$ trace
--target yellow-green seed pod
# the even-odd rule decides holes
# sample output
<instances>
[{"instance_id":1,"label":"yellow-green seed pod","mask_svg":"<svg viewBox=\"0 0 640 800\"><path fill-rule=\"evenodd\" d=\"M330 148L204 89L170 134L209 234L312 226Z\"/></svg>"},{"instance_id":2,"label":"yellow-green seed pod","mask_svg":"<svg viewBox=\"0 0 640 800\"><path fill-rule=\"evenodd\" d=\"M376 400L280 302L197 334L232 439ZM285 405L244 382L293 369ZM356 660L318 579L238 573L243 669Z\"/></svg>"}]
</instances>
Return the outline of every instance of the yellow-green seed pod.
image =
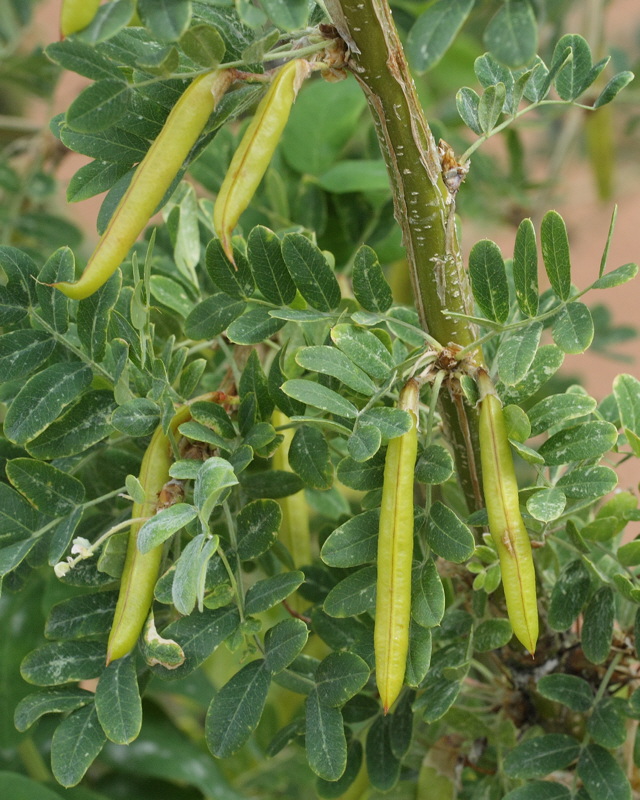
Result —
<instances>
[{"instance_id":1,"label":"yellow-green seed pod","mask_svg":"<svg viewBox=\"0 0 640 800\"><path fill-rule=\"evenodd\" d=\"M279 532L279 540L289 550L295 569L310 564L312 560L308 505L303 490L285 497L278 500L282 513L282 521ZM293 438L293 429L282 430L284 440L272 457L273 469L290 471L288 456L289 447ZM276 409L272 415L272 425L277 428L287 425L290 421L284 413ZM302 612L309 604L295 592L290 600L292 606L297 612Z\"/></svg>"},{"instance_id":2,"label":"yellow-green seed pod","mask_svg":"<svg viewBox=\"0 0 640 800\"><path fill-rule=\"evenodd\" d=\"M500 400L485 384L484 390L481 376L480 388L482 397L480 410L479 433L485 504L487 510L490 532L498 552L508 615L515 635L532 655L535 650L539 627L537 606L535 573L529 536L524 524L519 507L518 487Z\"/></svg>"},{"instance_id":3,"label":"yellow-green seed pod","mask_svg":"<svg viewBox=\"0 0 640 800\"><path fill-rule=\"evenodd\" d=\"M233 262L231 235L241 215L249 205L261 180L268 167L289 117L290 112L300 86L311 70L309 63L301 58L289 62L278 72L260 103L233 157L215 202L213 214L214 228L229 259Z\"/></svg>"},{"instance_id":4,"label":"yellow-green seed pod","mask_svg":"<svg viewBox=\"0 0 640 800\"><path fill-rule=\"evenodd\" d=\"M60 21L60 31L65 37L82 30L90 24L96 15L100 4L101 0L63 0L62 5Z\"/></svg>"},{"instance_id":5,"label":"yellow-green seed pod","mask_svg":"<svg viewBox=\"0 0 640 800\"><path fill-rule=\"evenodd\" d=\"M398 406L412 414L412 426L407 433L390 440L386 453L379 530L377 561L377 586L374 643L377 685L385 714L389 710L403 688L409 640L414 520L414 475L417 452L417 428L419 389L417 382L411 379L401 391Z\"/></svg>"},{"instance_id":6,"label":"yellow-green seed pod","mask_svg":"<svg viewBox=\"0 0 640 800\"><path fill-rule=\"evenodd\" d=\"M163 544L146 553L141 553L137 546L138 533L143 523L137 522L131 526L117 604L107 646L107 663L127 655L134 647L143 628L152 605L155 585L162 560ZM157 512L158 496L169 479L169 470L173 460L171 441L159 425L155 432L142 459L139 480L145 492L145 503L134 503L132 510L132 519L149 518ZM184 406L176 414L171 423L171 429L174 433L181 424L190 418L190 406Z\"/></svg>"},{"instance_id":7,"label":"yellow-green seed pod","mask_svg":"<svg viewBox=\"0 0 640 800\"><path fill-rule=\"evenodd\" d=\"M84 299L101 287L121 264L164 196L203 129L218 100L222 96L233 79L233 71L222 70L205 74L195 79L177 101L158 136L137 168L130 184L115 210L78 282L61 282L54 285L66 295L74 299Z\"/></svg>"}]
</instances>

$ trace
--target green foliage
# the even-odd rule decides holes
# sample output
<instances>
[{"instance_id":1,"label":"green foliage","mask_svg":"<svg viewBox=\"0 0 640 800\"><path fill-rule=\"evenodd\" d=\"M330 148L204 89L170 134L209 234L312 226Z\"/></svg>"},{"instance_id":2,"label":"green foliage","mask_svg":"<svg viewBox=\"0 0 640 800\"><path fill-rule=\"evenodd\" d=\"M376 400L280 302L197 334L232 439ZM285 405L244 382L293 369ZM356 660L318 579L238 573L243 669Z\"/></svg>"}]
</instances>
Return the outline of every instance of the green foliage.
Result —
<instances>
[{"instance_id":1,"label":"green foliage","mask_svg":"<svg viewBox=\"0 0 640 800\"><path fill-rule=\"evenodd\" d=\"M47 95L60 68L92 80L51 127L64 146L90 157L66 187L70 203L106 192L97 226L103 230L134 172L192 75L227 63L258 76L253 84L237 82L222 99L160 206L163 218L101 290L81 302L70 301L50 284L72 280L83 260L75 227L51 212L54 179L40 161L27 173L3 150L0 162L0 326L3 428L0 440L0 608L6 629L0 649L0 791L7 796L47 800L59 794L41 757L50 749L51 775L71 798L148 797L367 797L453 796L449 779L430 773L444 742L460 741L467 764L457 775L460 797L520 800L631 798L620 754L640 705L627 682L640 620L640 542L621 539L640 516L631 492L602 499L617 487L616 464L640 456L640 380L622 373L601 405L581 388L552 381L566 355L609 346L624 335L584 296L634 279L638 265L628 263L605 273L607 252L589 286L574 286L567 226L556 210L518 224L512 259L486 238L468 250L472 315L450 312L461 325L473 325L478 334L447 373L435 343L401 293L403 262L384 165L363 114L367 100L354 80L306 82L263 185L235 231L233 265L212 232L211 203L199 191L217 192L235 146L240 119L262 94L262 73L295 54L324 54L322 3L299 1L110 0L86 29L30 56L33 73L27 81L10 49L29 17L31 3L1 2L2 80ZM417 75L430 70L436 106L439 75L465 56L483 92L465 86L455 95L459 115L476 136L463 161L487 138L508 128L513 156L519 144L512 125L521 115L555 106L603 107L632 80L628 69L601 80L607 59L594 64L588 43L579 34L563 34L543 59L535 54L550 4L511 0L483 9L470 1L393 4ZM477 392L470 355L481 345L502 402L521 484L521 505L534 547L544 632L535 661L522 653L506 615L498 560L478 498L463 493L459 458L443 422L449 397L472 419ZM402 384L414 374L428 380L420 395L410 633L404 690L384 716L375 686L374 625L378 531L386 446L412 428L411 412L395 407ZM139 523L138 551L164 550L152 613L132 654L105 665L106 640L113 618L132 502L160 503L156 513ZM188 401L191 415L171 433L172 465L161 498L147 497L140 465L151 434ZM447 90L443 126L455 127L453 97L463 79ZM538 242L550 290L539 291ZM459 203L473 202L476 164ZM524 204L526 180L514 190Z\"/></svg>"}]
</instances>

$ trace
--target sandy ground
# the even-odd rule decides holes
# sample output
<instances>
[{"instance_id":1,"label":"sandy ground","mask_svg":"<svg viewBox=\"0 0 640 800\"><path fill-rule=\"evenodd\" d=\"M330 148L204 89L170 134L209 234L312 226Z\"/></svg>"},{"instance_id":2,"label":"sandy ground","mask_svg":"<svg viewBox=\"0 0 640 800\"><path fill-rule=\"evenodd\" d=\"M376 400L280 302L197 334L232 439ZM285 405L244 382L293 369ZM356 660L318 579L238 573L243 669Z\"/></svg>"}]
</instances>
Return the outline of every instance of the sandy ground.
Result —
<instances>
[{"instance_id":1,"label":"sandy ground","mask_svg":"<svg viewBox=\"0 0 640 800\"><path fill-rule=\"evenodd\" d=\"M565 219L570 236L574 283L582 287L596 277L614 203L618 205L617 225L611 246L608 265L610 269L625 263L640 261L640 145L636 131L635 139L623 135L624 149L617 154L613 197L604 204L597 199L593 178L578 150L579 142L568 154L561 167L561 180L547 207L556 209ZM589 392L600 399L610 392L612 379L620 372L630 372L640 378L640 338L618 347L618 351L634 360L630 363L623 363L589 353L584 356L567 356L563 371L582 377ZM637 56L640 26L640 3L636 0L615 0L606 6L603 36L607 48L615 46ZM607 292L592 293L585 298L589 304L605 302L612 311L614 324L640 326L640 279ZM506 255L512 253L515 228L482 224L476 220L464 226L466 249L477 239L487 237L496 240ZM44 122L54 113L64 109L86 82L70 75L59 87L52 108L39 104L33 108L34 117ZM48 42L56 35L60 0L45 0L38 8L33 37L38 41ZM72 207L74 221L84 226L89 241L95 237L95 220L102 198L94 198ZM590 24L589 9L597 6L603 0L586 0L577 6L575 30L588 31ZM83 157L73 154L65 160L60 178L65 182L84 162ZM639 476L630 468L622 471L621 484L637 489ZM614 123L620 129L628 115L628 111L613 105ZM544 161L537 164L543 173L548 167Z\"/></svg>"}]
</instances>

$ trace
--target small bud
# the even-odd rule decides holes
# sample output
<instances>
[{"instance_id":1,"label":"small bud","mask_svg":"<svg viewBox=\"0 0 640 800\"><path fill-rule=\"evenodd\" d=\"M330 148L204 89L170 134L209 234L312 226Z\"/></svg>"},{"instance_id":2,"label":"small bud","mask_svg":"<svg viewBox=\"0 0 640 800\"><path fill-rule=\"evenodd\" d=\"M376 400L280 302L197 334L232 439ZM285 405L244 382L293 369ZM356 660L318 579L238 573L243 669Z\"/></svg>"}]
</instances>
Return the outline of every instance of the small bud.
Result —
<instances>
[{"instance_id":1,"label":"small bud","mask_svg":"<svg viewBox=\"0 0 640 800\"><path fill-rule=\"evenodd\" d=\"M57 577L61 578L69 572L71 568L70 564L66 562L58 562L54 567L54 572Z\"/></svg>"},{"instance_id":2,"label":"small bud","mask_svg":"<svg viewBox=\"0 0 640 800\"><path fill-rule=\"evenodd\" d=\"M79 556L84 559L92 557L91 542L83 537L76 537L73 541L71 553Z\"/></svg>"}]
</instances>

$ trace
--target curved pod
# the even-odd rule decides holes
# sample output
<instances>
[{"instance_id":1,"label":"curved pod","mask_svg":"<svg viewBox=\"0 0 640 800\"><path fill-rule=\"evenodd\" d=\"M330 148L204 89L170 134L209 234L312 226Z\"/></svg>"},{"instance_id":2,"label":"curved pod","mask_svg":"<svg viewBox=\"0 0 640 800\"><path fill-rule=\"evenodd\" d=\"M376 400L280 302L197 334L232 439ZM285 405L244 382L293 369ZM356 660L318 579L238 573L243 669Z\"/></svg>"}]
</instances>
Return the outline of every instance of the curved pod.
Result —
<instances>
[{"instance_id":1,"label":"curved pod","mask_svg":"<svg viewBox=\"0 0 640 800\"><path fill-rule=\"evenodd\" d=\"M213 225L227 256L233 264L231 235L241 215L247 208L268 167L288 119L295 98L302 82L310 72L310 65L303 58L288 62L280 69L260 103L232 159L215 202L213 214Z\"/></svg>"},{"instance_id":2,"label":"curved pod","mask_svg":"<svg viewBox=\"0 0 640 800\"><path fill-rule=\"evenodd\" d=\"M60 19L60 28L61 34L65 37L82 30L90 24L96 15L100 4L101 0L63 0Z\"/></svg>"},{"instance_id":3,"label":"curved pod","mask_svg":"<svg viewBox=\"0 0 640 800\"><path fill-rule=\"evenodd\" d=\"M131 183L117 206L82 275L77 282L61 282L54 285L66 295L74 299L84 299L101 287L121 264L161 201L201 133L218 100L224 93L234 77L233 71L215 71L196 78L187 88L171 111L162 129L134 173Z\"/></svg>"},{"instance_id":4,"label":"curved pod","mask_svg":"<svg viewBox=\"0 0 640 800\"><path fill-rule=\"evenodd\" d=\"M144 554L137 549L137 537L143 522L136 522L131 526L117 604L107 646L107 664L128 654L134 647L140 635L152 605L155 585L159 573L163 552L163 544ZM139 480L145 491L145 503L134 503L132 510L132 519L148 518L156 514L159 494L170 478L169 473L173 458L170 438L159 425L154 433L141 462ZM190 408L186 405L176 413L169 428L174 433L181 424L190 418Z\"/></svg>"},{"instance_id":5,"label":"curved pod","mask_svg":"<svg viewBox=\"0 0 640 800\"><path fill-rule=\"evenodd\" d=\"M489 529L498 552L508 615L515 635L530 653L534 653L538 635L538 618L535 575L530 540L521 515L519 504L518 488L500 400L491 390L481 400L479 432L484 494L489 523Z\"/></svg>"},{"instance_id":6,"label":"curved pod","mask_svg":"<svg viewBox=\"0 0 640 800\"><path fill-rule=\"evenodd\" d=\"M414 521L414 505L413 500L415 463L417 454L417 423L419 392L418 383L412 379L404 386L397 406L410 412L413 422L411 429L401 436L390 440L386 454L379 529L377 561L377 584L374 644L377 684L385 714L389 709L403 688L409 640Z\"/></svg>"}]
</instances>

